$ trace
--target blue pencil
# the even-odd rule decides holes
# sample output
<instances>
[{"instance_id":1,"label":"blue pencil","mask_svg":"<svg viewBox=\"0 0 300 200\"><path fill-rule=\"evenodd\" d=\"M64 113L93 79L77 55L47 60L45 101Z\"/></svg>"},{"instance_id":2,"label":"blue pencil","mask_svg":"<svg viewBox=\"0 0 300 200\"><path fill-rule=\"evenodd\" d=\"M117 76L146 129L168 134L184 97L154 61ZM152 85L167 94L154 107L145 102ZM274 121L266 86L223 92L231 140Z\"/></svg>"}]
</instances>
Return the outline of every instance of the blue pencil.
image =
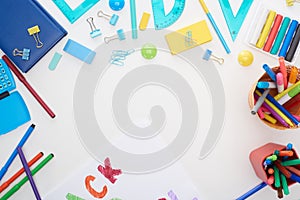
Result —
<instances>
[{"instance_id":1,"label":"blue pencil","mask_svg":"<svg viewBox=\"0 0 300 200\"><path fill-rule=\"evenodd\" d=\"M236 199L237 200L243 200L254 194L265 187L266 186L268 185L264 182L263 182L261 183L253 188L253 189L250 190L241 196Z\"/></svg>"},{"instance_id":2,"label":"blue pencil","mask_svg":"<svg viewBox=\"0 0 300 200\"><path fill-rule=\"evenodd\" d=\"M0 172L0 182L7 171L9 167L17 155L18 154L17 149L18 147L22 147L25 143L33 131L35 127L35 126L33 123L28 129L22 138L17 146L14 150L12 154L11 155L8 160L3 167Z\"/></svg>"},{"instance_id":3,"label":"blue pencil","mask_svg":"<svg viewBox=\"0 0 300 200\"><path fill-rule=\"evenodd\" d=\"M295 123L295 125L299 126L300 124L300 122L288 111L281 105L269 94L268 94L266 98L272 103L284 114ZM258 90L261 92L263 92L263 90Z\"/></svg>"}]
</instances>

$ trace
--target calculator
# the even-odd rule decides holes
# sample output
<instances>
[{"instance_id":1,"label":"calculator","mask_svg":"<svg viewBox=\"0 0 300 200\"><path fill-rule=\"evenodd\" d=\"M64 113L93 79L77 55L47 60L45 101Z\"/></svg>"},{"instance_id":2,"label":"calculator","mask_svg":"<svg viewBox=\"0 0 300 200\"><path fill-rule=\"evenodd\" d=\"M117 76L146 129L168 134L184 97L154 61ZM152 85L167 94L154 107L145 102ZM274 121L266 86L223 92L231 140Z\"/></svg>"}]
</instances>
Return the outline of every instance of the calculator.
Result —
<instances>
[{"instance_id":1,"label":"calculator","mask_svg":"<svg viewBox=\"0 0 300 200\"><path fill-rule=\"evenodd\" d=\"M22 97L18 91L16 91L16 86L13 75L12 75L11 71L3 59L0 59L0 135L7 133L15 129L23 124L31 120L30 114L26 105Z\"/></svg>"}]
</instances>

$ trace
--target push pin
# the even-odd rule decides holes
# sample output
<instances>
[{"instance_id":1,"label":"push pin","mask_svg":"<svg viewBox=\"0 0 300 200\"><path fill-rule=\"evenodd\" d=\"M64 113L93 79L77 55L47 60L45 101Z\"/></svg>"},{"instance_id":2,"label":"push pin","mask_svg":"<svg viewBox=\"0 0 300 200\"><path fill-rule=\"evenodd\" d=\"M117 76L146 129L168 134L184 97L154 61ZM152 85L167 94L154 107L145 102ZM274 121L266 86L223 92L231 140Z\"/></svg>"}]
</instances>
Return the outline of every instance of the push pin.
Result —
<instances>
[{"instance_id":1,"label":"push pin","mask_svg":"<svg viewBox=\"0 0 300 200\"><path fill-rule=\"evenodd\" d=\"M36 43L36 47L39 48L43 47L43 43L41 42L39 38L39 34L38 34L40 31L39 26L37 25L35 26L34 26L30 28L27 29L27 30L29 34L30 35L34 37Z\"/></svg>"},{"instance_id":2,"label":"push pin","mask_svg":"<svg viewBox=\"0 0 300 200\"><path fill-rule=\"evenodd\" d=\"M21 56L22 58L22 60L29 60L30 54L30 49L24 48L23 51L21 51L16 48L16 49L13 50L13 56Z\"/></svg>"},{"instance_id":3,"label":"push pin","mask_svg":"<svg viewBox=\"0 0 300 200\"><path fill-rule=\"evenodd\" d=\"M125 40L126 38L125 39L125 34L123 30L124 29L120 29L118 30L117 31L117 35L112 36L108 37L105 37L104 39L105 43L108 43L113 40L118 39L121 41L121 40Z\"/></svg>"},{"instance_id":4,"label":"push pin","mask_svg":"<svg viewBox=\"0 0 300 200\"><path fill-rule=\"evenodd\" d=\"M100 10L97 15L99 16L97 17L101 17L106 19L109 20L109 23L114 26L115 26L119 18L119 16L115 14L114 14L111 16L107 14L106 14L102 11Z\"/></svg>"},{"instance_id":5,"label":"push pin","mask_svg":"<svg viewBox=\"0 0 300 200\"><path fill-rule=\"evenodd\" d=\"M207 49L206 50L203 56L203 59L207 61L211 59L212 60L217 61L221 66L224 62L224 59L223 58L219 58L213 55L211 50Z\"/></svg>"},{"instance_id":6,"label":"push pin","mask_svg":"<svg viewBox=\"0 0 300 200\"><path fill-rule=\"evenodd\" d=\"M296 3L300 3L300 0L286 0L286 5L289 6L293 6L295 2Z\"/></svg>"},{"instance_id":7,"label":"push pin","mask_svg":"<svg viewBox=\"0 0 300 200\"><path fill-rule=\"evenodd\" d=\"M100 29L97 29L93 21L93 17L89 17L86 21L89 23L91 30L90 35L93 39L94 38L101 35L102 33L101 34Z\"/></svg>"}]
</instances>

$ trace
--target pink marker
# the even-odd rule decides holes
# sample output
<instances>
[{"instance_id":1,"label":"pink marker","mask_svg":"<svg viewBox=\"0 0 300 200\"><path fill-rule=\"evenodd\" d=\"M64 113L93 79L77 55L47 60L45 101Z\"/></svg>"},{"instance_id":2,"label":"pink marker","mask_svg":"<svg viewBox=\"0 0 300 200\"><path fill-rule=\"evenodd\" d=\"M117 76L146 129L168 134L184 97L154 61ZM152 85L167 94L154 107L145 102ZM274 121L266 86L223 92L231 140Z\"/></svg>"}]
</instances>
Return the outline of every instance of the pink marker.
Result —
<instances>
[{"instance_id":1,"label":"pink marker","mask_svg":"<svg viewBox=\"0 0 300 200\"><path fill-rule=\"evenodd\" d=\"M277 73L276 76L277 87L278 93L279 93L283 92L284 88L284 78L282 73Z\"/></svg>"},{"instance_id":2,"label":"pink marker","mask_svg":"<svg viewBox=\"0 0 300 200\"><path fill-rule=\"evenodd\" d=\"M284 61L284 57L279 57L280 71L282 74L283 75L284 89L286 89L288 84L287 75L287 71L286 66Z\"/></svg>"}]
</instances>

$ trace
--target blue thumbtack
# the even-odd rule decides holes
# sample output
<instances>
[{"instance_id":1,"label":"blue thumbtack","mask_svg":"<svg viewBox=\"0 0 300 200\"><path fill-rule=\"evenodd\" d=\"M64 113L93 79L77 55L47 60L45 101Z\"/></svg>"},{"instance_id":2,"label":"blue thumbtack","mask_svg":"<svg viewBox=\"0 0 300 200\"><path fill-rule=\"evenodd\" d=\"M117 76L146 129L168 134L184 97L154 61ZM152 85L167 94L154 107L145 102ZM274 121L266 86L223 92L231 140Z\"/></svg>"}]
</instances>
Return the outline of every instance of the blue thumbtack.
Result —
<instances>
[{"instance_id":1,"label":"blue thumbtack","mask_svg":"<svg viewBox=\"0 0 300 200\"><path fill-rule=\"evenodd\" d=\"M211 50L207 49L206 50L203 56L203 59L207 61L211 59L212 60L217 61L221 66L224 62L224 59L222 58L217 57L213 55Z\"/></svg>"},{"instance_id":2,"label":"blue thumbtack","mask_svg":"<svg viewBox=\"0 0 300 200\"><path fill-rule=\"evenodd\" d=\"M114 14L111 16L107 14L106 14L102 11L101 10L97 13L98 17L101 17L105 19L109 20L109 23L114 26L115 26L119 18L119 16L115 14Z\"/></svg>"},{"instance_id":3,"label":"blue thumbtack","mask_svg":"<svg viewBox=\"0 0 300 200\"><path fill-rule=\"evenodd\" d=\"M24 48L23 51L21 51L16 48L16 49L13 50L13 56L21 56L22 58L22 60L29 60L30 54L30 49Z\"/></svg>"},{"instance_id":4,"label":"blue thumbtack","mask_svg":"<svg viewBox=\"0 0 300 200\"><path fill-rule=\"evenodd\" d=\"M93 39L94 38L101 35L102 34L99 28L98 30L93 22L93 17L89 17L86 21L89 23L91 30L90 35Z\"/></svg>"},{"instance_id":5,"label":"blue thumbtack","mask_svg":"<svg viewBox=\"0 0 300 200\"><path fill-rule=\"evenodd\" d=\"M109 37L105 37L104 39L105 43L108 43L113 40L118 39L121 41L121 40L125 40L126 39L125 34L123 30L124 29L121 29L117 30L117 35L111 36Z\"/></svg>"},{"instance_id":6,"label":"blue thumbtack","mask_svg":"<svg viewBox=\"0 0 300 200\"><path fill-rule=\"evenodd\" d=\"M125 2L124 0L109 0L109 5L111 9L115 11L119 11L123 9Z\"/></svg>"}]
</instances>

